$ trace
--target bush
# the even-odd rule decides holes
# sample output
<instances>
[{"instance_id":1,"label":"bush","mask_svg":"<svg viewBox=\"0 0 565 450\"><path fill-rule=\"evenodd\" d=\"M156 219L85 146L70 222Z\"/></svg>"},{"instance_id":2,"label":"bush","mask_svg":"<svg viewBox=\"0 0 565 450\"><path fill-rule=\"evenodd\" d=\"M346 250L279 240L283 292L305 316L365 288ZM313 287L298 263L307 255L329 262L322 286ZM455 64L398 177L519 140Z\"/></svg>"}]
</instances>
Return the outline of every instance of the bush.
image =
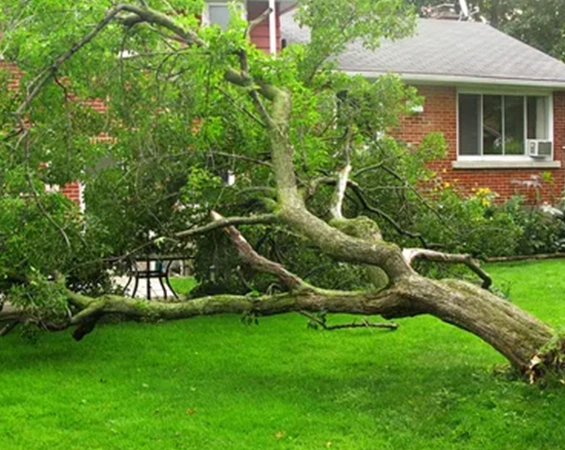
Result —
<instances>
[{"instance_id":1,"label":"bush","mask_svg":"<svg viewBox=\"0 0 565 450\"><path fill-rule=\"evenodd\" d=\"M513 218L514 222L522 231L520 236L516 243L515 254L524 255L560 252L565 250L565 223L562 218L548 213L539 208L533 207L528 207L525 203L523 197L515 196L502 206Z\"/></svg>"},{"instance_id":2,"label":"bush","mask_svg":"<svg viewBox=\"0 0 565 450\"><path fill-rule=\"evenodd\" d=\"M451 188L446 188L438 191L433 202L436 213L428 209L423 209L415 219L415 228L431 242L437 243L453 252L469 253L480 257L526 255L557 252L565 249L565 222L557 216L545 213L540 208L527 205L523 197L515 196L501 204L494 203L496 195L488 188L480 188L468 197L464 197Z\"/></svg>"}]
</instances>

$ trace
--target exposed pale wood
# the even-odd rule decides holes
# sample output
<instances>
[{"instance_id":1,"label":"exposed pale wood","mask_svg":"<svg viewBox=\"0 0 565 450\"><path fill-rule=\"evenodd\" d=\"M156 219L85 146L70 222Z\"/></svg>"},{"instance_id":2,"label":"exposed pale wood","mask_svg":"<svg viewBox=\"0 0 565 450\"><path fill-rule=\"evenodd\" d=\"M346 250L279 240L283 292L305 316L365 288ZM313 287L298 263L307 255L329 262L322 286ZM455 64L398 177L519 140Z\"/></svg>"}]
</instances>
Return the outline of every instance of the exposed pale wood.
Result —
<instances>
[{"instance_id":1,"label":"exposed pale wood","mask_svg":"<svg viewBox=\"0 0 565 450\"><path fill-rule=\"evenodd\" d=\"M281 265L275 262L271 261L257 253L238 230L233 226L228 226L223 229L230 237L242 258L258 271L269 273L278 277L281 282L289 289L294 289L306 286L306 283L301 279L287 270ZM212 210L211 215L215 222L220 222L226 220L218 213Z\"/></svg>"}]
</instances>

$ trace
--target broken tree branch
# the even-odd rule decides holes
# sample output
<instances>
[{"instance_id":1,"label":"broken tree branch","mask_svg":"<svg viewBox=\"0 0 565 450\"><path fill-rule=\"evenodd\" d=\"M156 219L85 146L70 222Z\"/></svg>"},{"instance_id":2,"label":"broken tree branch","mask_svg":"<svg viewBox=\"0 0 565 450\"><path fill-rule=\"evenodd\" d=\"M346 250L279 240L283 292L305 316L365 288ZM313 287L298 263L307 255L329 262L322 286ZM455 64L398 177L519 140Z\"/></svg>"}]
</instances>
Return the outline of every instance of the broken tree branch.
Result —
<instances>
[{"instance_id":1,"label":"broken tree branch","mask_svg":"<svg viewBox=\"0 0 565 450\"><path fill-rule=\"evenodd\" d=\"M488 289L492 284L492 280L488 273L483 270L477 260L473 259L471 255L463 254L449 254L431 250L423 249L403 249L403 255L408 265L412 266L413 262L418 259L424 259L429 261L447 263L464 264L479 277L483 281L481 287L484 289Z\"/></svg>"},{"instance_id":2,"label":"broken tree branch","mask_svg":"<svg viewBox=\"0 0 565 450\"><path fill-rule=\"evenodd\" d=\"M330 209L330 213L334 219L343 219L342 209L345 193L348 183L348 179L352 168L349 163L339 172L335 190Z\"/></svg>"},{"instance_id":3,"label":"broken tree branch","mask_svg":"<svg viewBox=\"0 0 565 450\"><path fill-rule=\"evenodd\" d=\"M12 321L5 325L0 331L0 337L4 337L5 336L15 329L16 327L20 322L18 321Z\"/></svg>"},{"instance_id":4,"label":"broken tree branch","mask_svg":"<svg viewBox=\"0 0 565 450\"><path fill-rule=\"evenodd\" d=\"M256 270L277 276L284 285L291 290L306 286L306 283L296 275L286 270L283 266L260 255L256 252L243 236L234 226L228 226L223 229L230 237L242 258L252 266ZM215 221L225 220L221 215L214 211L210 212Z\"/></svg>"},{"instance_id":5,"label":"broken tree branch","mask_svg":"<svg viewBox=\"0 0 565 450\"><path fill-rule=\"evenodd\" d=\"M357 183L350 183L349 185L352 189L364 209L375 214L379 216L388 222L396 231L398 233L407 237L420 240L420 241L425 248L428 248L429 246L426 240L420 233L416 233L408 231L403 228L389 215L380 209L372 205L370 205L363 191Z\"/></svg>"},{"instance_id":6,"label":"broken tree branch","mask_svg":"<svg viewBox=\"0 0 565 450\"><path fill-rule=\"evenodd\" d=\"M250 21L245 31L244 37L247 39L251 39L251 33L254 28L265 20L273 11L269 6L263 13L262 13L256 18Z\"/></svg>"},{"instance_id":7,"label":"broken tree branch","mask_svg":"<svg viewBox=\"0 0 565 450\"><path fill-rule=\"evenodd\" d=\"M333 325L327 325L326 321L314 315L304 311L300 311L300 314L308 318L312 322L316 324L325 330L329 331L336 330L346 329L351 328L377 328L388 329L393 331L398 329L398 324L394 323L384 323L370 322L365 318L360 322L354 321L350 323L337 324Z\"/></svg>"}]
</instances>

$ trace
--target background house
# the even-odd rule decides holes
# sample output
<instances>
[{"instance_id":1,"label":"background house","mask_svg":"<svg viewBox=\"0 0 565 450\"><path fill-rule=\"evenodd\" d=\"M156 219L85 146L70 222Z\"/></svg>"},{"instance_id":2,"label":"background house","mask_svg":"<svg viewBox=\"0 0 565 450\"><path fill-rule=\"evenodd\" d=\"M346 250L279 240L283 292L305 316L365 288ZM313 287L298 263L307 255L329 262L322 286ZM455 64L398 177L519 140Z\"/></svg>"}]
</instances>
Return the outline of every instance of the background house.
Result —
<instances>
[{"instance_id":1,"label":"background house","mask_svg":"<svg viewBox=\"0 0 565 450\"><path fill-rule=\"evenodd\" d=\"M565 181L565 64L483 23L449 20L419 19L415 35L395 42L386 41L375 51L368 50L359 43L350 44L345 52L336 57L341 70L353 75L359 74L372 78L388 73L397 73L407 83L417 87L425 102L422 109L402 119L399 128L392 133L409 144L418 145L427 132L442 131L448 146L448 157L431 165L445 180L468 192L479 187L489 187L505 199L518 192L527 195L533 195L531 186L534 179L546 180L540 191L548 201L561 197ZM281 24L282 39L287 45L308 42L309 30L302 29L294 22L292 12L283 16Z\"/></svg>"}]
</instances>

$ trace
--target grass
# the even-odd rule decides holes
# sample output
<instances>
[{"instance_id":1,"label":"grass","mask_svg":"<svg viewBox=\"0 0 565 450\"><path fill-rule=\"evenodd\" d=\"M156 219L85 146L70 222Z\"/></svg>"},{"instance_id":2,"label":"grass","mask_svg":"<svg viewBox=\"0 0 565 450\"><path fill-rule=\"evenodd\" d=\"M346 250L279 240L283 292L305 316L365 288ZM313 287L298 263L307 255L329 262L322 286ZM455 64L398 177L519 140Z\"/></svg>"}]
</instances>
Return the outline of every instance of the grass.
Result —
<instances>
[{"instance_id":1,"label":"grass","mask_svg":"<svg viewBox=\"0 0 565 450\"><path fill-rule=\"evenodd\" d=\"M197 280L193 277L170 277L170 283L173 288L177 294L186 295L198 284Z\"/></svg>"},{"instance_id":2,"label":"grass","mask_svg":"<svg viewBox=\"0 0 565 450\"><path fill-rule=\"evenodd\" d=\"M82 342L75 344L67 333L42 335L35 346L23 341L15 333L1 340L0 381L0 449L365 449L560 449L564 444L563 412L565 408L565 389L532 387L493 373L493 368L505 360L479 339L429 317L402 320L399 331L357 330L326 332L307 330L304 317L290 315L260 319L260 326L243 326L237 317L222 316L159 324L128 324L100 326ZM565 260L489 267L492 273L517 303L558 327L565 324L565 276Z\"/></svg>"}]
</instances>

